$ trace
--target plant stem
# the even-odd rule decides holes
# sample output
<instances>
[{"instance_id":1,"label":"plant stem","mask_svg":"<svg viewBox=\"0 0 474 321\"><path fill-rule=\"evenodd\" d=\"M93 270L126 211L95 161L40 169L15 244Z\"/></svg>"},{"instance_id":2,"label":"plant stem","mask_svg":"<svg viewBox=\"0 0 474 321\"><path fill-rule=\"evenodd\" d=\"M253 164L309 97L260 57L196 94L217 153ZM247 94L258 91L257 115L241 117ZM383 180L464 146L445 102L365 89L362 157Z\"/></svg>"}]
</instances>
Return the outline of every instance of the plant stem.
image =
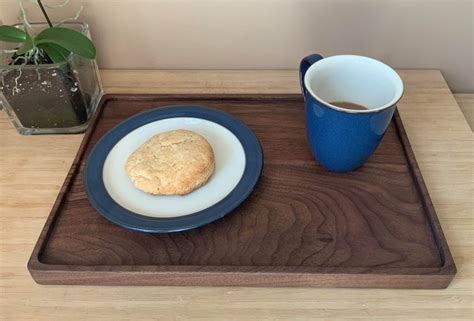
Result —
<instances>
[{"instance_id":1,"label":"plant stem","mask_svg":"<svg viewBox=\"0 0 474 321\"><path fill-rule=\"evenodd\" d=\"M52 27L53 27L52 23L51 22L43 5L41 2L41 0L37 0L39 6L42 12L46 19L49 26Z\"/></svg>"}]
</instances>

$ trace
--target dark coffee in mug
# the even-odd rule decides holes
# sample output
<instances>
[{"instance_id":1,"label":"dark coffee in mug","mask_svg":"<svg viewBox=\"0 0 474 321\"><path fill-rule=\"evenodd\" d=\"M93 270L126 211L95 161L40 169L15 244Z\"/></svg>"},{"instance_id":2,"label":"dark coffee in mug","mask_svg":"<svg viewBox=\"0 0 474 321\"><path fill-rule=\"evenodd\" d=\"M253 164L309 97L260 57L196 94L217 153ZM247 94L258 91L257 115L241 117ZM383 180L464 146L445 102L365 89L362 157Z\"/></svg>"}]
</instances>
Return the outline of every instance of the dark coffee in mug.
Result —
<instances>
[{"instance_id":1,"label":"dark coffee in mug","mask_svg":"<svg viewBox=\"0 0 474 321\"><path fill-rule=\"evenodd\" d=\"M349 102L342 101L339 101L335 102L330 102L330 104L341 108L352 110L368 110L368 108L364 106Z\"/></svg>"}]
</instances>

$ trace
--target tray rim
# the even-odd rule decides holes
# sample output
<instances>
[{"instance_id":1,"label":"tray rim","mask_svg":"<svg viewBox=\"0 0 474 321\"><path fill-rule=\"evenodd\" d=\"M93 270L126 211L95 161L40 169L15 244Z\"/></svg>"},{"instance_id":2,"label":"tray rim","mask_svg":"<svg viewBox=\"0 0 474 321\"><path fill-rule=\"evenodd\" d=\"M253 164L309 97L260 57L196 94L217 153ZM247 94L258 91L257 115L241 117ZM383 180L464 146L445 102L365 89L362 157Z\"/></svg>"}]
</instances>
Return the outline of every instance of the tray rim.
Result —
<instances>
[{"instance_id":1,"label":"tray rim","mask_svg":"<svg viewBox=\"0 0 474 321\"><path fill-rule=\"evenodd\" d=\"M270 286L274 287L285 286L314 287L405 288L442 289L449 285L457 271L455 264L435 210L398 111L394 112L393 121L405 154L428 221L434 236L434 240L440 256L441 267L370 268L356 267L321 267L273 266L237 266L149 265L70 265L41 263L40 256L48 241L55 224L61 206L81 163L86 149L106 104L110 101L121 99L138 101L156 98L162 100L182 99L184 103L190 100L241 100L264 101L268 99L296 100L301 101L301 94L106 94L101 97L99 105L92 119L56 199L43 227L27 264L27 268L37 284L78 285L155 285L172 286L176 285L211 286Z\"/></svg>"}]
</instances>

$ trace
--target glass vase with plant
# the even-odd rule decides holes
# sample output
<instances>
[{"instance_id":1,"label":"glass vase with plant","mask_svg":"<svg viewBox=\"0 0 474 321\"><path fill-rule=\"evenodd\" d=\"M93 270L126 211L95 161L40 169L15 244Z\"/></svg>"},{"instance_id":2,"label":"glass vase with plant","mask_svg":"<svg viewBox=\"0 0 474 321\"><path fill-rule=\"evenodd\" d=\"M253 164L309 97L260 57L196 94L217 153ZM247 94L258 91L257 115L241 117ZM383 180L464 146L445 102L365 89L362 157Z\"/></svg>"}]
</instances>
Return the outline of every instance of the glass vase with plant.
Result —
<instances>
[{"instance_id":1,"label":"glass vase with plant","mask_svg":"<svg viewBox=\"0 0 474 321\"><path fill-rule=\"evenodd\" d=\"M22 0L19 1L24 22L12 26L0 25L0 41L8 45L0 51L0 100L11 121L21 134L76 133L84 131L97 105L102 93L96 62L96 48L91 40L87 24L79 22L75 19L54 24L50 19L47 12L48 7L39 0L34 0L45 17L46 23L28 23Z\"/></svg>"}]
</instances>

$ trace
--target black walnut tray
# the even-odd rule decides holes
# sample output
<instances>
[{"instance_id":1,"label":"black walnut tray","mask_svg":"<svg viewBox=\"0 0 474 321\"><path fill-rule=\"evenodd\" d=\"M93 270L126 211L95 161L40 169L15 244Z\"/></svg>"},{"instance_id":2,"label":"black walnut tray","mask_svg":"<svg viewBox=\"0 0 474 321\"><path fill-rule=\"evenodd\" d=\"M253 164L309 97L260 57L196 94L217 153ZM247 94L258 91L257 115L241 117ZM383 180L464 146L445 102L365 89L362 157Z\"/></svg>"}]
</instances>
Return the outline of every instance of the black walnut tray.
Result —
<instances>
[{"instance_id":1,"label":"black walnut tray","mask_svg":"<svg viewBox=\"0 0 474 321\"><path fill-rule=\"evenodd\" d=\"M30 259L28 267L35 281L41 284L116 285L270 286L409 288L445 288L456 274L455 265L398 114L394 118L379 148L363 167L352 173L336 174L325 171L315 162L308 149L305 136L303 102L299 95L105 95L102 100ZM147 234L124 229L107 221L91 207L84 191L83 170L88 153L101 136L125 118L151 108L175 104L193 104L206 105L228 112L241 119L255 132L263 147L265 162L261 180L254 192L246 202L225 218L203 227L185 232L169 234Z\"/></svg>"}]
</instances>

